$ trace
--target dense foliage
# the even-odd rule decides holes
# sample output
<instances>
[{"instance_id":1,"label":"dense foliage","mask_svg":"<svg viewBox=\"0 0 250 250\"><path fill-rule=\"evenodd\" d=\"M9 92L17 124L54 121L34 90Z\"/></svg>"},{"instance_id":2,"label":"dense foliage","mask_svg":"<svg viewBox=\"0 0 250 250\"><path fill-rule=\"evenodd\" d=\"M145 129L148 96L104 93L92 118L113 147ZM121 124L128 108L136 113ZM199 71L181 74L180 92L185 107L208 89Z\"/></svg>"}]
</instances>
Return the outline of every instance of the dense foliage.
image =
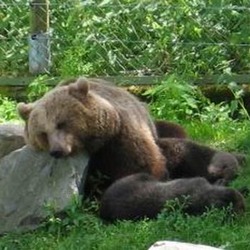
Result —
<instances>
[{"instance_id":1,"label":"dense foliage","mask_svg":"<svg viewBox=\"0 0 250 250\"><path fill-rule=\"evenodd\" d=\"M148 90L143 94L151 100L151 110L154 116L160 118L165 118L179 122L187 120L199 120L199 121L212 123L218 121L222 121L244 118L248 119L249 117L247 110L246 111L242 97L244 96L244 92L240 86L234 83L229 84L228 86L233 96L231 101L223 102L216 104L204 96L199 87L190 83L186 78L175 74L167 76L169 77L160 84Z\"/></svg>"},{"instance_id":2,"label":"dense foliage","mask_svg":"<svg viewBox=\"0 0 250 250\"><path fill-rule=\"evenodd\" d=\"M246 0L235 1L231 0L209 1L187 0L134 1L130 0L105 0L101 1L81 0L68 1L50 0L50 9L51 45L53 63L51 71L52 75L72 75L85 74L89 75L146 74L160 74L176 72L188 74L227 73L244 73L250 70L249 60L250 32L248 27L250 19L250 3ZM28 4L18 0L6 0L0 6L0 75L25 75L28 71L27 53L28 48L27 41L29 30L29 9Z\"/></svg>"}]
</instances>

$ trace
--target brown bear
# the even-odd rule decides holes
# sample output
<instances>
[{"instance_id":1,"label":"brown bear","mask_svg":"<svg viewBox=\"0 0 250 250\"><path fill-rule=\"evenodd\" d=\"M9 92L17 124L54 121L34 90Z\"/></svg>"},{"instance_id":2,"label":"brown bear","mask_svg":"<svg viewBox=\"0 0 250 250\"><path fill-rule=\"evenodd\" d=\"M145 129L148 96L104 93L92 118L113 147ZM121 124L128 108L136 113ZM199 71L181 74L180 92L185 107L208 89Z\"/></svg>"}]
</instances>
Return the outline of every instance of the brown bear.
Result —
<instances>
[{"instance_id":1,"label":"brown bear","mask_svg":"<svg viewBox=\"0 0 250 250\"><path fill-rule=\"evenodd\" d=\"M161 138L165 138L163 137L170 138L186 138L188 137L186 132L184 128L180 125L176 123L168 121L162 120L155 120L155 125L158 137Z\"/></svg>"},{"instance_id":2,"label":"brown bear","mask_svg":"<svg viewBox=\"0 0 250 250\"><path fill-rule=\"evenodd\" d=\"M200 214L206 211L207 208L212 207L220 208L229 206L231 204L234 212L239 213L243 212L245 209L244 199L240 192L230 188L210 184L206 179L201 177L182 179L178 179L170 181L162 182L147 174L143 173L138 173L122 178L113 183L105 192L101 200L100 207L100 217L105 220L109 221L120 220L134 220L144 218L155 218L160 213L167 201L178 199L182 202L184 201L184 205L183 212L194 215Z\"/></svg>"},{"instance_id":3,"label":"brown bear","mask_svg":"<svg viewBox=\"0 0 250 250\"><path fill-rule=\"evenodd\" d=\"M126 91L111 84L104 83L100 80L80 78L73 80L67 80L67 85L62 84L47 93L40 99L33 103L29 104L20 103L18 106L19 115L26 121L26 139L27 143L36 149L49 151L50 155L56 158L72 155L78 151L84 150L90 155L89 168L91 169L96 168L109 177L111 181L127 175L139 172L147 172L159 179L167 177L167 171L165 167L165 159L156 143L157 136L154 124L144 104Z\"/></svg>"},{"instance_id":4,"label":"brown bear","mask_svg":"<svg viewBox=\"0 0 250 250\"><path fill-rule=\"evenodd\" d=\"M230 181L234 179L238 174L240 169L239 160L241 164L245 155L231 153L220 151L204 145L200 144L188 139L170 138L158 138L158 144L167 160L166 166L168 170L170 179L173 179L185 177L195 177L200 176L206 178L209 182L218 184L222 184L226 185Z\"/></svg>"}]
</instances>

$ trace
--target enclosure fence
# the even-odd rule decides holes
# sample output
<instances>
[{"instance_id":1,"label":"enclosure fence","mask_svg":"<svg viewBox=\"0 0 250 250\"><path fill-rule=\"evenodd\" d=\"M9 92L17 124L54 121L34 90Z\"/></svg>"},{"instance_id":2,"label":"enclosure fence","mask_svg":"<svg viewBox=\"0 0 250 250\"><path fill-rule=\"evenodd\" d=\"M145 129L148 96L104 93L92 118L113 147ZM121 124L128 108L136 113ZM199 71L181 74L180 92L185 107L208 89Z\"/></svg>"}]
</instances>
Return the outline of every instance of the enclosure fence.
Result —
<instances>
[{"instance_id":1,"label":"enclosure fence","mask_svg":"<svg viewBox=\"0 0 250 250\"><path fill-rule=\"evenodd\" d=\"M101 1L87 0L53 0L49 1L43 0L26 1L22 0L1 0L0 5L0 76L24 76L32 74L36 75L45 72L55 76L82 75L92 75L96 76L111 75L128 75L132 76L161 75L172 72L199 74L212 74L233 73L242 74L249 73L250 65L250 1L243 0L239 1L225 0L218 1L176 0L146 0L142 1L122 0L105 0Z\"/></svg>"}]
</instances>

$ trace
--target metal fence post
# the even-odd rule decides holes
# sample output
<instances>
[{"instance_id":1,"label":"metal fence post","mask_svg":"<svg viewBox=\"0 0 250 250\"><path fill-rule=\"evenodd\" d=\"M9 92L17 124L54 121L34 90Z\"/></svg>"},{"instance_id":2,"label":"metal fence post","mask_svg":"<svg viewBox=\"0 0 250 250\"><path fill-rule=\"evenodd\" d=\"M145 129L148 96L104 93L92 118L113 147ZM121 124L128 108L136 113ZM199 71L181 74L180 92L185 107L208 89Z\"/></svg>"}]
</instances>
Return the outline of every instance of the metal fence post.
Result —
<instances>
[{"instance_id":1,"label":"metal fence post","mask_svg":"<svg viewBox=\"0 0 250 250\"><path fill-rule=\"evenodd\" d=\"M30 24L29 47L29 72L34 75L49 72L50 64L50 48L49 25L49 0L32 0L30 3Z\"/></svg>"}]
</instances>

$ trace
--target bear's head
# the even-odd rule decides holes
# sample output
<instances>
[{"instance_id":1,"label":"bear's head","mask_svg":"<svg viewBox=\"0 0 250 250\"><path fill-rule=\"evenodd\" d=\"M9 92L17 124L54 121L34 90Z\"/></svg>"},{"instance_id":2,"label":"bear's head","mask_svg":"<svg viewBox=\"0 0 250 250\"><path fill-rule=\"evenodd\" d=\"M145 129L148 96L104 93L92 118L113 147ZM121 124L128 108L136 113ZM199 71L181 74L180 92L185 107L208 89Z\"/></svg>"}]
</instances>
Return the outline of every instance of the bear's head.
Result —
<instances>
[{"instance_id":1,"label":"bear's head","mask_svg":"<svg viewBox=\"0 0 250 250\"><path fill-rule=\"evenodd\" d=\"M221 178L227 180L227 181L232 180L238 175L240 168L239 164L236 158L233 154L226 152L221 151L223 152L218 151L220 152L216 152L211 161L208 167L208 173L210 174L211 180Z\"/></svg>"},{"instance_id":2,"label":"bear's head","mask_svg":"<svg viewBox=\"0 0 250 250\"><path fill-rule=\"evenodd\" d=\"M79 78L74 82L66 86L59 86L47 93L40 99L33 103L26 104L20 102L17 107L20 117L26 121L25 131L27 144L38 150L43 150L48 151L52 156L57 158L70 155L80 150L86 150L92 152L102 145L103 142L118 133L119 127L119 116L115 108L105 99L91 90L91 86L87 79Z\"/></svg>"}]
</instances>

